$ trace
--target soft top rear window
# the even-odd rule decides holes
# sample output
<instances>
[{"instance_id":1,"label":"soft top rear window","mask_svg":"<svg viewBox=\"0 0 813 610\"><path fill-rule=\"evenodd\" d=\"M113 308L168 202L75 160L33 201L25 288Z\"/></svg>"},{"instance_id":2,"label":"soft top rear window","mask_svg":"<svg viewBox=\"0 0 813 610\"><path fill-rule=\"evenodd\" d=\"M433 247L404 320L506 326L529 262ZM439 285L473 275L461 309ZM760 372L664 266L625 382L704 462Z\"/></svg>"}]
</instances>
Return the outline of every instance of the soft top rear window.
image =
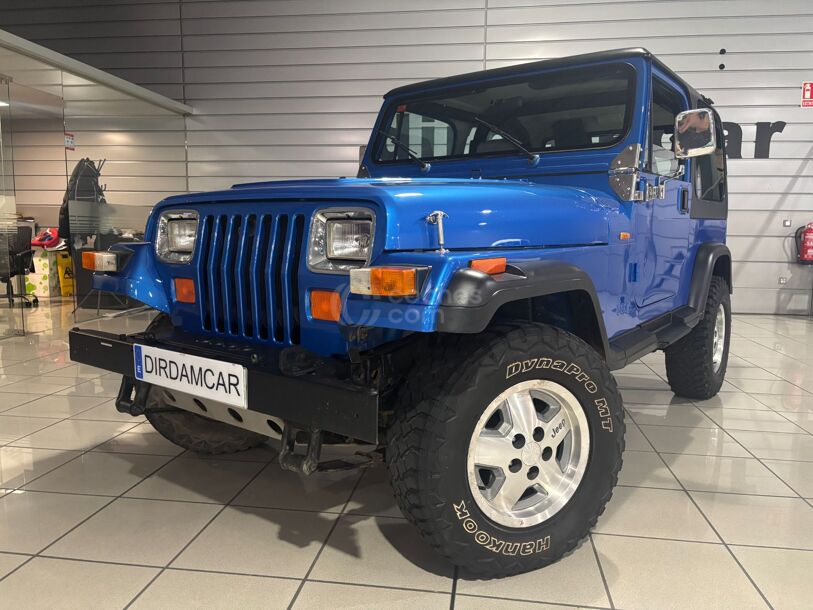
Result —
<instances>
[{"instance_id":1,"label":"soft top rear window","mask_svg":"<svg viewBox=\"0 0 813 610\"><path fill-rule=\"evenodd\" d=\"M464 87L436 94L399 98L389 105L377 146L377 161L385 163L409 160L410 150L422 160L523 154L517 146L508 141L513 138L528 150L539 153L551 151L602 148L614 145L624 138L629 128L635 94L635 70L627 64L606 64L524 76L495 83Z\"/></svg>"}]
</instances>

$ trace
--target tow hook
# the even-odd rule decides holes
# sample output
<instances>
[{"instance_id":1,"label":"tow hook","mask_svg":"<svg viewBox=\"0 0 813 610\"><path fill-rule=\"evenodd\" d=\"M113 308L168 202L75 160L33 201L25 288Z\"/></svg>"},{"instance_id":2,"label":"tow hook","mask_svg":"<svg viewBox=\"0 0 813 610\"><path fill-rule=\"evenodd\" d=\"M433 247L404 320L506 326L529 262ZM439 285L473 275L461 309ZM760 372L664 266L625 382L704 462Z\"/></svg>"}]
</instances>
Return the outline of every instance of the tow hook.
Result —
<instances>
[{"instance_id":1,"label":"tow hook","mask_svg":"<svg viewBox=\"0 0 813 610\"><path fill-rule=\"evenodd\" d=\"M318 429L306 430L297 428L285 421L283 429L281 448L278 459L282 469L307 475L317 472L342 471L368 467L383 460L381 452L377 450L369 452L356 452L353 460L337 459L320 462L322 443L322 431ZM296 438L301 436L302 432L306 439L306 446L305 453L296 453Z\"/></svg>"},{"instance_id":2,"label":"tow hook","mask_svg":"<svg viewBox=\"0 0 813 610\"><path fill-rule=\"evenodd\" d=\"M307 446L305 454L298 454L295 450L295 441L298 430L286 422L283 429L282 444L279 456L279 463L283 469L308 475L318 470L321 452L322 440L321 430L316 429L307 431Z\"/></svg>"},{"instance_id":3,"label":"tow hook","mask_svg":"<svg viewBox=\"0 0 813 610\"><path fill-rule=\"evenodd\" d=\"M143 415L146 409L146 402L150 387L150 384L138 381L131 377L123 376L115 404L117 411L135 416Z\"/></svg>"}]
</instances>

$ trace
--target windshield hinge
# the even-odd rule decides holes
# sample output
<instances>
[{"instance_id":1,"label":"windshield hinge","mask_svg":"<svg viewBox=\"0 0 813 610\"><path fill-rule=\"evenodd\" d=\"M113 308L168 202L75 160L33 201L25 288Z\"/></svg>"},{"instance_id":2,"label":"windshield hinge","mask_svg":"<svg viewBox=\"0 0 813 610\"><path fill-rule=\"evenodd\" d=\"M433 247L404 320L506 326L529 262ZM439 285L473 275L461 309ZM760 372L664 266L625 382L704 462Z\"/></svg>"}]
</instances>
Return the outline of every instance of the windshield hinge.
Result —
<instances>
[{"instance_id":1,"label":"windshield hinge","mask_svg":"<svg viewBox=\"0 0 813 610\"><path fill-rule=\"evenodd\" d=\"M641 147L638 143L625 147L612 161L608 170L610 186L619 198L625 201L640 201L644 199L644 192L639 189L640 177L640 172L639 168L640 162Z\"/></svg>"},{"instance_id":2,"label":"windshield hinge","mask_svg":"<svg viewBox=\"0 0 813 610\"><path fill-rule=\"evenodd\" d=\"M646 200L665 199L665 184L656 184L658 185L646 184ZM639 190L638 193L642 193Z\"/></svg>"}]
</instances>

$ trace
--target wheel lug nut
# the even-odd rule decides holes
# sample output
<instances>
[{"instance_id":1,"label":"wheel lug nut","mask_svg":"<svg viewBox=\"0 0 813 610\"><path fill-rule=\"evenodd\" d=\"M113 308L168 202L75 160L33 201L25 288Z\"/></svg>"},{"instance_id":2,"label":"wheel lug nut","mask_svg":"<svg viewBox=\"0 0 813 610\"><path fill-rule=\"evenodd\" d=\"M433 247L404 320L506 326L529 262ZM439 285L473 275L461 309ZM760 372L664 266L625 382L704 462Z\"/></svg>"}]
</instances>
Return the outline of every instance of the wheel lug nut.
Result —
<instances>
[{"instance_id":1,"label":"wheel lug nut","mask_svg":"<svg viewBox=\"0 0 813 610\"><path fill-rule=\"evenodd\" d=\"M515 473L519 471L521 469L522 463L519 459L513 459L510 463L508 468L510 472Z\"/></svg>"},{"instance_id":2,"label":"wheel lug nut","mask_svg":"<svg viewBox=\"0 0 813 610\"><path fill-rule=\"evenodd\" d=\"M525 444L525 439L523 435L521 434L517 434L514 438L512 443L514 447L514 448L519 449L523 448Z\"/></svg>"},{"instance_id":3,"label":"wheel lug nut","mask_svg":"<svg viewBox=\"0 0 813 610\"><path fill-rule=\"evenodd\" d=\"M552 456L553 452L551 448L547 447L543 450L542 455L542 459L546 461L550 460Z\"/></svg>"},{"instance_id":4,"label":"wheel lug nut","mask_svg":"<svg viewBox=\"0 0 813 610\"><path fill-rule=\"evenodd\" d=\"M534 466L528 470L527 475L527 479L531 480L535 479L538 475L539 471L538 467Z\"/></svg>"},{"instance_id":5,"label":"wheel lug nut","mask_svg":"<svg viewBox=\"0 0 813 610\"><path fill-rule=\"evenodd\" d=\"M543 440L544 436L544 430L540 427L538 427L534 429L533 434L533 439L535 442L539 442Z\"/></svg>"}]
</instances>

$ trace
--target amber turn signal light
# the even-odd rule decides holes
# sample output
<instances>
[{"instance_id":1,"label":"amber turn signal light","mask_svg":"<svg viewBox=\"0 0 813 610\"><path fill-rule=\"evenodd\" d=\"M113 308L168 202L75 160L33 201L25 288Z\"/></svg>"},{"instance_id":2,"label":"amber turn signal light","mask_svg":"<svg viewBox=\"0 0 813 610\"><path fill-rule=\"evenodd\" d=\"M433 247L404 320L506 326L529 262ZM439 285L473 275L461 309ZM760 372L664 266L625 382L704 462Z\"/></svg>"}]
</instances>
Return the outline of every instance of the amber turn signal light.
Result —
<instances>
[{"instance_id":1,"label":"amber turn signal light","mask_svg":"<svg viewBox=\"0 0 813 610\"><path fill-rule=\"evenodd\" d=\"M118 258L116 254L112 252L102 252L86 251L82 253L82 268L93 271L106 272L110 271L114 272L118 270Z\"/></svg>"},{"instance_id":2,"label":"amber turn signal light","mask_svg":"<svg viewBox=\"0 0 813 610\"><path fill-rule=\"evenodd\" d=\"M505 273L507 264L507 259L504 257L496 257L498 258L476 259L470 261L470 268L492 275Z\"/></svg>"},{"instance_id":3,"label":"amber turn signal light","mask_svg":"<svg viewBox=\"0 0 813 610\"><path fill-rule=\"evenodd\" d=\"M183 303L194 304L196 301L194 280L187 278L174 278L175 294L176 301Z\"/></svg>"},{"instance_id":4,"label":"amber turn signal light","mask_svg":"<svg viewBox=\"0 0 813 610\"><path fill-rule=\"evenodd\" d=\"M413 296L417 294L417 269L412 267L369 267L371 268L352 269L350 275L350 291L355 294L396 297Z\"/></svg>"},{"instance_id":5,"label":"amber turn signal light","mask_svg":"<svg viewBox=\"0 0 813 610\"><path fill-rule=\"evenodd\" d=\"M313 319L336 322L339 321L341 313L341 297L340 293L326 290L311 290L310 301L311 315Z\"/></svg>"}]
</instances>

